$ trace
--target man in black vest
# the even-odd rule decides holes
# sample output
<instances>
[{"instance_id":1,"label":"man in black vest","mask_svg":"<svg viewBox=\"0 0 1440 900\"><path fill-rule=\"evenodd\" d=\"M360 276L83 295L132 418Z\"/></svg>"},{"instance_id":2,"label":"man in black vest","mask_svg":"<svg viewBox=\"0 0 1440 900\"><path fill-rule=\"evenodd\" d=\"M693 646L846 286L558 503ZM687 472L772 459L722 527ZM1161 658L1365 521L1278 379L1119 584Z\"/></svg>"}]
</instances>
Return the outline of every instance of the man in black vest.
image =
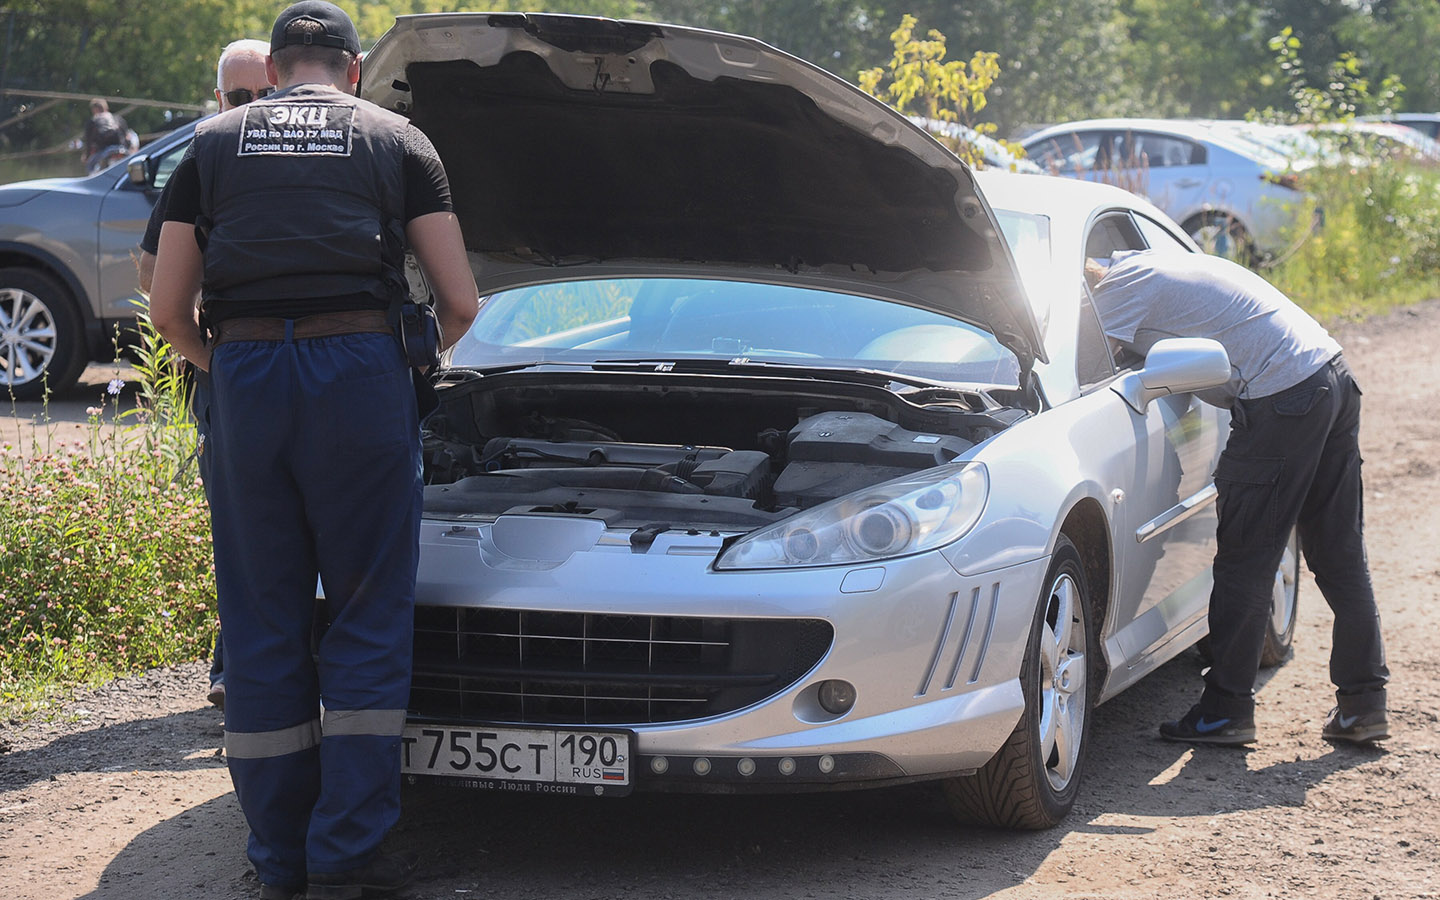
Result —
<instances>
[{"instance_id":1,"label":"man in black vest","mask_svg":"<svg viewBox=\"0 0 1440 900\"><path fill-rule=\"evenodd\" d=\"M190 152L177 169L161 235L150 310L160 334L211 377L210 484L217 587L226 646L226 754L239 801L251 828L249 854L262 883L261 898L280 900L307 888L310 898L353 898L386 895L410 880L415 863L378 852L379 843L399 815L400 739L408 700L421 493L417 409L410 368L389 322L404 293L403 246L407 241L434 292L446 346L465 332L477 312L476 289L441 165L430 142L403 118L352 96L359 77L359 36L344 11L323 0L304 0L282 11L272 31L268 72L276 93L200 123ZM326 594L317 615L326 626L311 654L317 574ZM207 344L197 322L193 301L198 290L212 337Z\"/></svg>"}]
</instances>

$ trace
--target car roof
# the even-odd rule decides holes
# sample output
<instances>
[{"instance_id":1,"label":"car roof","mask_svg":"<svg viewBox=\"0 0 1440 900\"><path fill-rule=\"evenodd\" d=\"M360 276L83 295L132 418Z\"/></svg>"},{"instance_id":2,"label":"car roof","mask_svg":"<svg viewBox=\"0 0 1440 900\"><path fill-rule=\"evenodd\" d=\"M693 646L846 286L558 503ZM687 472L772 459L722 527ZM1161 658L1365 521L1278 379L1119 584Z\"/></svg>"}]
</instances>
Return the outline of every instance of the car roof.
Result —
<instances>
[{"instance_id":1,"label":"car roof","mask_svg":"<svg viewBox=\"0 0 1440 900\"><path fill-rule=\"evenodd\" d=\"M1028 148L1041 141L1073 131L1086 130L1149 131L1168 134L1211 145L1247 158L1263 160L1266 148L1255 146L1252 142L1232 137L1209 120L1135 117L1108 117L1072 121L1049 126L1027 135L1020 143Z\"/></svg>"},{"instance_id":2,"label":"car roof","mask_svg":"<svg viewBox=\"0 0 1440 900\"><path fill-rule=\"evenodd\" d=\"M1130 208L1165 222L1171 221L1167 215L1144 197L1110 184L1046 175L1013 173L996 169L986 169L975 173L977 184L993 208L1043 215L1050 211L1064 214L1088 216L1090 210L1105 207Z\"/></svg>"}]
</instances>

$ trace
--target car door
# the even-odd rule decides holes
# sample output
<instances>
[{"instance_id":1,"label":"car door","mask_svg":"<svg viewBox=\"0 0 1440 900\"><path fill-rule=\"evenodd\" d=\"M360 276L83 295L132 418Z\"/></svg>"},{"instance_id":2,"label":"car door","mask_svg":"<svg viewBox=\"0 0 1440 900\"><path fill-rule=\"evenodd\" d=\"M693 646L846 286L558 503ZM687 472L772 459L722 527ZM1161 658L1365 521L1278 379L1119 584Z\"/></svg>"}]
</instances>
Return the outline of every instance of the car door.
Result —
<instances>
[{"instance_id":1,"label":"car door","mask_svg":"<svg viewBox=\"0 0 1440 900\"><path fill-rule=\"evenodd\" d=\"M1117 157L1127 166L1136 169L1135 177L1145 183L1144 195L1164 212L1178 221L1184 221L1195 212L1204 208L1211 180L1207 151L1204 145L1179 136L1147 131L1131 131L1117 135L1120 146Z\"/></svg>"},{"instance_id":2,"label":"car door","mask_svg":"<svg viewBox=\"0 0 1440 900\"><path fill-rule=\"evenodd\" d=\"M1117 515L1115 561L1118 575L1112 615L1112 658L1136 671L1117 674L1111 685L1116 689L1189 644L1175 639L1190 628L1202 627L1208 603L1216 524L1212 473L1219 454L1223 413L1190 394L1177 394L1153 401L1143 416L1126 407L1134 438L1134 459L1115 487L1122 493ZM1086 256L1104 259L1119 250L1153 249L1157 252L1191 252L1182 241L1156 222L1120 210L1097 218L1087 235ZM1143 368L1143 360L1124 352L1112 356L1097 344L1103 340L1103 318L1088 303L1082 313L1096 321L1079 329L1079 339L1096 345L1077 352L1077 373L1083 390L1111 392L1114 402L1125 403L1109 389L1115 380L1104 377L1107 370L1120 375Z\"/></svg>"},{"instance_id":3,"label":"car door","mask_svg":"<svg viewBox=\"0 0 1440 900\"><path fill-rule=\"evenodd\" d=\"M184 155L194 131L188 128L158 141L145 155L147 178L146 184L133 183L123 167L115 176L118 182L102 201L97 228L100 315L108 322L134 319L137 311L135 303L139 298L137 263L139 253L138 244L143 235L154 204L169 177Z\"/></svg>"}]
</instances>

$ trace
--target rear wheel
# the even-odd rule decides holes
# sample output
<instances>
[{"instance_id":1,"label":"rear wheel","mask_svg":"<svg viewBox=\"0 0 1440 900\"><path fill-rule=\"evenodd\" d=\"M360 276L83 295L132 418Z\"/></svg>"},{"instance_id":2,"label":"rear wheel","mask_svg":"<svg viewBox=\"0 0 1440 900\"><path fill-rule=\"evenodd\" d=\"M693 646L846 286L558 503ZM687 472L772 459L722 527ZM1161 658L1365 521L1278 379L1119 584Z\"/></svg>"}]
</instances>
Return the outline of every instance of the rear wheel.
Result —
<instances>
[{"instance_id":1,"label":"rear wheel","mask_svg":"<svg viewBox=\"0 0 1440 900\"><path fill-rule=\"evenodd\" d=\"M1058 541L1037 607L1021 672L1021 685L1026 707L1018 724L997 754L974 775L945 780L941 785L953 813L963 821L1014 828L1041 829L1056 826L1074 805L1084 766L1092 708L1091 655L1097 651L1086 582L1078 550L1063 534Z\"/></svg>"},{"instance_id":2,"label":"rear wheel","mask_svg":"<svg viewBox=\"0 0 1440 900\"><path fill-rule=\"evenodd\" d=\"M1293 530L1273 582L1271 615L1267 623L1266 635L1260 663L1262 667L1276 667L1286 661L1291 654L1298 609L1298 580L1300 553L1298 533Z\"/></svg>"},{"instance_id":3,"label":"rear wheel","mask_svg":"<svg viewBox=\"0 0 1440 900\"><path fill-rule=\"evenodd\" d=\"M24 268L0 268L0 390L6 390L17 400L39 399L47 391L65 390L74 383L85 363L82 325L68 292L56 279L40 271Z\"/></svg>"}]
</instances>

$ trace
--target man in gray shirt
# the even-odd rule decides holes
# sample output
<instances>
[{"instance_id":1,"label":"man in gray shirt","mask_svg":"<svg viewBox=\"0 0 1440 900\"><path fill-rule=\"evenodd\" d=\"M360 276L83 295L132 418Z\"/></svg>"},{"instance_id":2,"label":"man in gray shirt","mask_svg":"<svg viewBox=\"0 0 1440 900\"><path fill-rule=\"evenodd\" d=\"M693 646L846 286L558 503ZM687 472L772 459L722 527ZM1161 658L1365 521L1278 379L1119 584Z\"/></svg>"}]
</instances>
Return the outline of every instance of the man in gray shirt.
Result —
<instances>
[{"instance_id":1,"label":"man in gray shirt","mask_svg":"<svg viewBox=\"0 0 1440 900\"><path fill-rule=\"evenodd\" d=\"M1205 401L1232 410L1231 432L1214 474L1218 492L1217 550L1209 615L1212 660L1200 701L1180 719L1161 723L1160 734L1167 739L1197 743L1244 744L1255 741L1253 694L1271 608L1273 582L1292 528L1298 527L1303 554L1335 616L1330 671L1338 699L1321 732L1326 739L1364 743L1388 738L1385 685L1389 679L1363 540L1361 461L1358 443L1361 392L1333 339L1323 327L1260 276L1228 260L1207 254L1118 253L1103 276L1087 265L1096 311L1111 342L1142 355L1158 340L1169 337L1204 337L1219 341L1229 354L1233 376L1227 384L1200 395Z\"/></svg>"}]
</instances>

